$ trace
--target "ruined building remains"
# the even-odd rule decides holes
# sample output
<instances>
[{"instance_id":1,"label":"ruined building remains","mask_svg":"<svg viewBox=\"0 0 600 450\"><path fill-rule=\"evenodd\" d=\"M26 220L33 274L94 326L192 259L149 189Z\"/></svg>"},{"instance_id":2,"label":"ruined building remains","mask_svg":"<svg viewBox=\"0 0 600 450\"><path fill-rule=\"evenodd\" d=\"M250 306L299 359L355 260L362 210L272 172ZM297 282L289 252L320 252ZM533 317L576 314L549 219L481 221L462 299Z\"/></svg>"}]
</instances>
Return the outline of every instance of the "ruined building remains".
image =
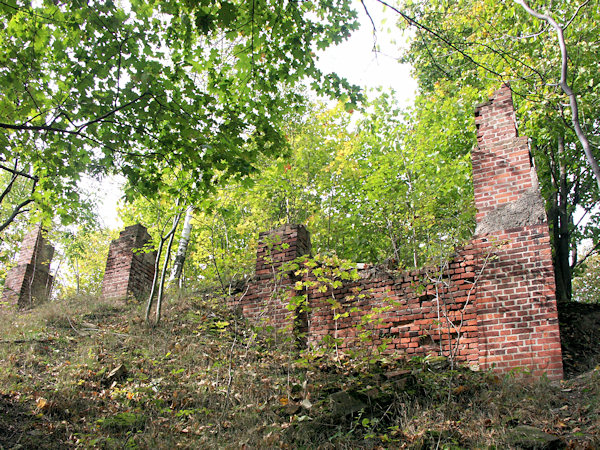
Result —
<instances>
[{"instance_id":1,"label":"ruined building remains","mask_svg":"<svg viewBox=\"0 0 600 450\"><path fill-rule=\"evenodd\" d=\"M144 226L137 224L125 228L120 234L119 238L111 242L107 259L102 288L102 296L105 298L126 299L130 298L141 299L148 293L154 276L156 253L144 250L144 245L150 241L150 236Z\"/></svg>"},{"instance_id":2,"label":"ruined building remains","mask_svg":"<svg viewBox=\"0 0 600 450\"><path fill-rule=\"evenodd\" d=\"M501 372L524 369L536 376L543 374L554 380L562 377L562 361L550 242L547 222L526 137L518 137L510 88L504 85L488 102L475 109L478 145L473 151L472 158L477 227L475 237L465 246L457 250L452 260L436 271L422 270L398 273L370 269L362 270L358 280L341 280L339 285L325 289L323 283L307 286L306 280L316 281L313 275L291 270L283 277L276 276L282 264L310 251L310 237L302 225L287 225L271 232L261 234L256 263L256 275L241 295L231 301L250 320L302 335L308 345L322 345L334 338L339 348L360 348L368 335L368 345L387 344L388 350L408 355L443 354L482 370L491 368ZM296 311L289 311L290 299L301 294L306 296L306 307L298 306Z\"/></svg>"},{"instance_id":3,"label":"ruined building remains","mask_svg":"<svg viewBox=\"0 0 600 450\"><path fill-rule=\"evenodd\" d=\"M477 225L475 236L441 267L400 273L368 268L361 270L357 279L338 277L333 284L318 279L314 269L327 271L326 263L317 267L298 262L295 267L285 265L310 252L310 235L303 225L288 225L260 235L255 276L240 295L229 302L250 320L295 334L306 345L318 346L335 344L338 349L355 349L376 346L407 355L443 354L478 369L494 369L500 372L524 369L536 376L543 374L554 380L562 377L562 361L550 242L544 207L526 137L518 137L510 88L504 85L488 102L475 109L478 147L471 152ZM110 245L102 291L104 298L142 298L150 289L155 269L155 253L142 250L150 238L144 226L134 225L126 228ZM31 307L47 297L53 281L47 270L54 250L43 239L41 228L37 226L24 240L17 266L8 273L3 294L3 304Z\"/></svg>"},{"instance_id":4,"label":"ruined building remains","mask_svg":"<svg viewBox=\"0 0 600 450\"><path fill-rule=\"evenodd\" d=\"M54 278L49 273L49 268L55 249L45 241L41 225L38 225L27 234L22 242L16 266L9 270L5 280L1 304L5 306L16 306L20 308L31 308L48 299Z\"/></svg>"}]
</instances>

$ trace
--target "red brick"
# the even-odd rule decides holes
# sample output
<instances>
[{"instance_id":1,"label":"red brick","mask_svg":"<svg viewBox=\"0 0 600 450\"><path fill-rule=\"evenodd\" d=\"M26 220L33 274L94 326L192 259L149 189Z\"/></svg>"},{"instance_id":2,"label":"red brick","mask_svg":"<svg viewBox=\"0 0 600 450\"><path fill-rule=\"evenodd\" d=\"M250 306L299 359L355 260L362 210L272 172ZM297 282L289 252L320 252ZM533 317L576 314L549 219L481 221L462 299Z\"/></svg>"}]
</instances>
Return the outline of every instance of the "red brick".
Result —
<instances>
[{"instance_id":1,"label":"red brick","mask_svg":"<svg viewBox=\"0 0 600 450\"><path fill-rule=\"evenodd\" d=\"M445 269L444 276L449 284L438 289L430 282L423 286L427 270L415 270L393 277L384 273L363 273L363 278L323 294L309 288L309 303L312 309L303 326L308 332L308 342L316 345L328 334L345 337L342 347L364 345L351 340L366 314L372 313L373 309L387 304L386 299L392 299L401 305L380 314L367 327L373 331L372 345L376 345L384 335L392 335L392 348L410 354L431 352L431 340L440 341L446 352L458 345L457 354L459 360L475 363L483 369L493 366L500 372L526 365L536 376L546 372L550 378L561 378L562 370L548 228L546 222L533 225L522 225L475 238L456 253ZM526 137L517 137L510 90L505 86L496 93L492 100L478 108L476 116L479 147L473 151L473 174L478 222L496 208L518 199L524 191L534 185ZM292 259L308 248L310 240L307 231L295 225L287 225L271 233L290 243L290 248L284 252L273 251L273 267L284 259ZM262 289L262 295L244 297L241 301L270 307L267 313L282 325L286 323L285 304L271 298L268 290ZM273 276L263 258L269 253L263 244L257 252L256 274L266 280ZM356 305L361 311L351 312L348 317L333 322L333 312L326 301L332 294L342 302L342 307L334 313L344 313ZM366 297L361 300L344 301L344 297L359 287ZM284 288L295 281L292 276L282 281ZM260 233L261 242L266 241L267 233ZM459 341L453 325L458 327L461 337ZM487 254L495 254L497 258L486 260ZM443 310L453 323L448 325ZM476 286L470 282L477 278Z\"/></svg>"}]
</instances>

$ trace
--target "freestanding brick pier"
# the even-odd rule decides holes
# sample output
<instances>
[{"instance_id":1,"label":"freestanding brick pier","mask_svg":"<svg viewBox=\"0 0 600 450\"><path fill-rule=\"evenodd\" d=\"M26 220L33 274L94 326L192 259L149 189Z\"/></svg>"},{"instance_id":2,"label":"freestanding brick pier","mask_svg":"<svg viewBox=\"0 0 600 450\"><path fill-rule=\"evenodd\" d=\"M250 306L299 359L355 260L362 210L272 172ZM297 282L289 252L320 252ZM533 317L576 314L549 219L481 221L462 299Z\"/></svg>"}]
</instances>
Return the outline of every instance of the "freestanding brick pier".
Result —
<instances>
[{"instance_id":1,"label":"freestanding brick pier","mask_svg":"<svg viewBox=\"0 0 600 450\"><path fill-rule=\"evenodd\" d=\"M2 303L9 306L17 306L21 308L29 308L39 304L48 298L54 277L49 274L49 266L54 253L54 248L47 243L43 236L42 225L38 225L25 236L20 249L17 265L8 271L2 297Z\"/></svg>"},{"instance_id":2,"label":"freestanding brick pier","mask_svg":"<svg viewBox=\"0 0 600 450\"><path fill-rule=\"evenodd\" d=\"M142 250L145 244L150 241L150 236L144 226L137 224L125 228L120 234L119 238L111 242L107 259L101 294L104 298L127 299L132 297L136 299L142 299L145 294L149 293L154 274L156 253Z\"/></svg>"},{"instance_id":3,"label":"freestanding brick pier","mask_svg":"<svg viewBox=\"0 0 600 450\"><path fill-rule=\"evenodd\" d=\"M265 322L284 330L294 325L296 331L306 332L307 344L318 346L334 340L338 349L385 345L388 351L403 353L409 356L432 353L445 355L479 369L492 369L502 372L524 369L536 377L545 374L551 379L562 379L562 361L550 242L545 212L526 138L518 136L510 88L504 85L490 100L476 109L478 147L473 150L472 157L477 227L475 237L441 268L400 273L371 269L361 271L359 279L352 281L345 280L327 289L317 283L304 289L308 311L303 321L292 323L286 307L289 296L299 294L291 289L294 282L308 279L295 277L294 272L279 280L274 276L282 262L310 251L308 232L299 225L288 225L272 232L276 241L285 243L284 247L270 244L270 234L261 234L258 251L256 276L241 296L231 302L251 320ZM282 296L275 288L288 291Z\"/></svg>"}]
</instances>

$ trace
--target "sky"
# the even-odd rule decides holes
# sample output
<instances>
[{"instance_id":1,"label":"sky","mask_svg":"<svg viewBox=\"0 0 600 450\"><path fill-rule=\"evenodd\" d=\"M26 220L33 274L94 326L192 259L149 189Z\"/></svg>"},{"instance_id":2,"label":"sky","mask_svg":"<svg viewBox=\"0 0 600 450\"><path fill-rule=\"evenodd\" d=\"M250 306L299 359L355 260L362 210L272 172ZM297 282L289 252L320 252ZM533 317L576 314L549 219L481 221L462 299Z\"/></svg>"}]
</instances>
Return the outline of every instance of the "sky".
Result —
<instances>
[{"instance_id":1,"label":"sky","mask_svg":"<svg viewBox=\"0 0 600 450\"><path fill-rule=\"evenodd\" d=\"M401 52L401 46L406 44L406 40L394 26L396 14L372 1L369 5L369 13L375 25L375 34L371 21L363 9L359 9L360 29L355 31L349 39L341 44L318 53L319 58L318 67L325 73L335 72L353 84L358 85L367 90L379 88L393 89L400 104L406 106L411 104L415 94L416 82L410 77L410 66L397 62ZM95 193L99 203L99 217L102 224L110 228L118 228L122 226L118 219L116 206L122 194L120 188L124 181L116 176L100 182L87 179L83 186ZM374 51L375 42L378 52Z\"/></svg>"},{"instance_id":2,"label":"sky","mask_svg":"<svg viewBox=\"0 0 600 450\"><path fill-rule=\"evenodd\" d=\"M349 40L336 47L332 47L320 53L318 67L325 72L336 72L352 83L367 89L381 87L394 90L399 101L405 106L411 104L414 98L417 85L415 80L411 78L409 65L400 63L398 59L401 54L401 48L406 45L406 37L402 36L395 26L396 15L393 11L387 10L376 2L370 2L369 11L375 25L375 34L371 21L363 9L358 10L361 23L361 28L353 33ZM374 42L379 50L374 52Z\"/></svg>"}]
</instances>

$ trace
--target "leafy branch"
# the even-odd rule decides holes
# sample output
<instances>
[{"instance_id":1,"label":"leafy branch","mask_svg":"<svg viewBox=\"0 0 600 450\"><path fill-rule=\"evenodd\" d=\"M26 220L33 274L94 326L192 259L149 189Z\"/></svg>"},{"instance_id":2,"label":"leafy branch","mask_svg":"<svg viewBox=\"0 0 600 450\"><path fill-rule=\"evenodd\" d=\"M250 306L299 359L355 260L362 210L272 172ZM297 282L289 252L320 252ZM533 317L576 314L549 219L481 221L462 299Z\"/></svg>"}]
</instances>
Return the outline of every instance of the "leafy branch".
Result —
<instances>
[{"instance_id":1,"label":"leafy branch","mask_svg":"<svg viewBox=\"0 0 600 450\"><path fill-rule=\"evenodd\" d=\"M560 82L559 83L564 93L568 96L572 115L572 124L576 134L583 148L587 160L596 180L599 190L600 188L600 167L593 153L587 136L582 129L579 117L579 108L577 98L573 90L567 81L568 71L568 64L569 58L566 44L564 36L563 28L551 15L538 12L529 6L525 0L513 0L519 4L532 16L548 23L556 32L561 54ZM587 0L579 5L573 17L573 19L582 7L587 4L589 0Z\"/></svg>"}]
</instances>

